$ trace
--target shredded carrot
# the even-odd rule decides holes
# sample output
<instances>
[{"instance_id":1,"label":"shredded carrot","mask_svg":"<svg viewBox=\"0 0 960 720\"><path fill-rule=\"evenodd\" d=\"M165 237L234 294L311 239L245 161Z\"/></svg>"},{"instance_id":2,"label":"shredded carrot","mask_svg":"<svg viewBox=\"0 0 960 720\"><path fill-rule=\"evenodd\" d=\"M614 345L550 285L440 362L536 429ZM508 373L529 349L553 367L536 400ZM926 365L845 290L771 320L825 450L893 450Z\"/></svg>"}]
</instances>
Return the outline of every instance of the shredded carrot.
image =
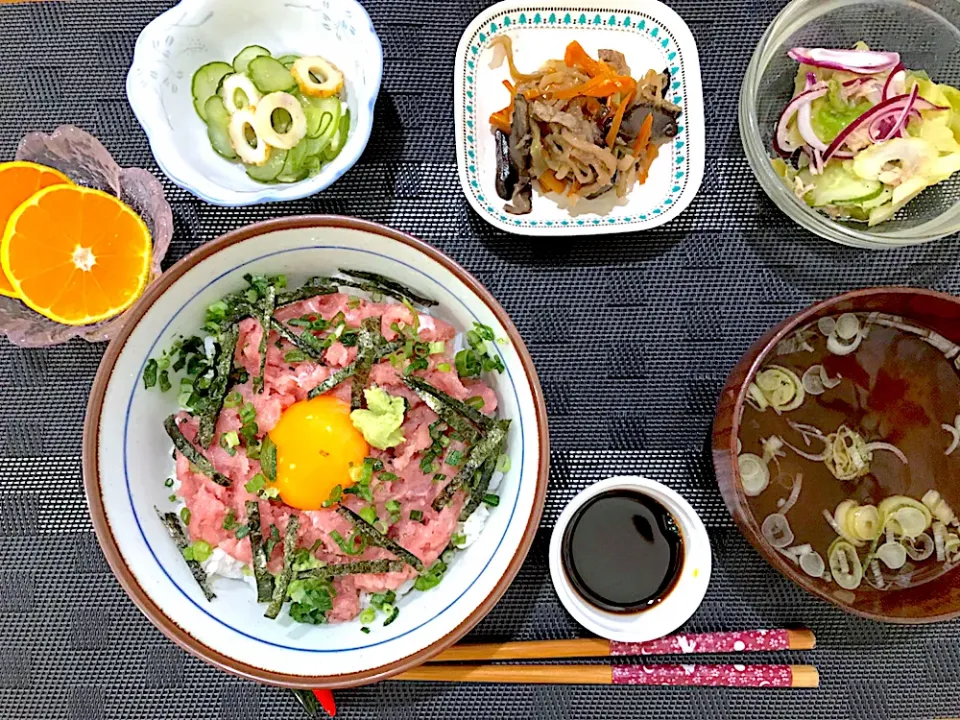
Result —
<instances>
[{"instance_id":1,"label":"shredded carrot","mask_svg":"<svg viewBox=\"0 0 960 720\"><path fill-rule=\"evenodd\" d=\"M510 101L509 105L501 110L494 113L490 116L490 123L495 127L507 133L511 132L512 119L515 103L515 97L516 95L515 86L507 80L503 80L503 84L510 93Z\"/></svg>"},{"instance_id":2,"label":"shredded carrot","mask_svg":"<svg viewBox=\"0 0 960 720\"><path fill-rule=\"evenodd\" d=\"M523 92L524 97L528 100L533 100L539 98L542 94L539 88L532 88Z\"/></svg>"},{"instance_id":3,"label":"shredded carrot","mask_svg":"<svg viewBox=\"0 0 960 720\"><path fill-rule=\"evenodd\" d=\"M599 113L603 107L599 101L595 98L589 97L586 101L584 105L588 113L595 115Z\"/></svg>"},{"instance_id":4,"label":"shredded carrot","mask_svg":"<svg viewBox=\"0 0 960 720\"><path fill-rule=\"evenodd\" d=\"M642 149L646 147L649 142L652 132L653 116L653 112L650 112L642 123L635 141L632 148L632 153L634 157L638 157Z\"/></svg>"},{"instance_id":5,"label":"shredded carrot","mask_svg":"<svg viewBox=\"0 0 960 720\"><path fill-rule=\"evenodd\" d=\"M658 155L658 146L651 143L647 145L644 158L638 171L638 183L642 185L647 181L651 165Z\"/></svg>"},{"instance_id":6,"label":"shredded carrot","mask_svg":"<svg viewBox=\"0 0 960 720\"><path fill-rule=\"evenodd\" d=\"M563 88L552 93L553 99L569 99L580 96L595 97L608 97L617 93L633 93L636 89L636 81L627 76L599 75L586 82L570 87Z\"/></svg>"},{"instance_id":7,"label":"shredded carrot","mask_svg":"<svg viewBox=\"0 0 960 720\"><path fill-rule=\"evenodd\" d=\"M612 150L615 144L616 139L619 133L625 111L632 101L634 93L630 91L620 104L615 113L611 127L606 139L608 147Z\"/></svg>"},{"instance_id":8,"label":"shredded carrot","mask_svg":"<svg viewBox=\"0 0 960 720\"><path fill-rule=\"evenodd\" d=\"M555 174L551 171L547 170L539 177L539 181L542 187L548 191L563 194L567 187L567 183L556 178Z\"/></svg>"},{"instance_id":9,"label":"shredded carrot","mask_svg":"<svg viewBox=\"0 0 960 720\"><path fill-rule=\"evenodd\" d=\"M601 61L595 60L589 55L577 41L573 41L567 47L565 52L564 61L567 66L572 68L578 66L583 69L586 73L592 77L604 74L612 74L613 72L609 65Z\"/></svg>"}]
</instances>

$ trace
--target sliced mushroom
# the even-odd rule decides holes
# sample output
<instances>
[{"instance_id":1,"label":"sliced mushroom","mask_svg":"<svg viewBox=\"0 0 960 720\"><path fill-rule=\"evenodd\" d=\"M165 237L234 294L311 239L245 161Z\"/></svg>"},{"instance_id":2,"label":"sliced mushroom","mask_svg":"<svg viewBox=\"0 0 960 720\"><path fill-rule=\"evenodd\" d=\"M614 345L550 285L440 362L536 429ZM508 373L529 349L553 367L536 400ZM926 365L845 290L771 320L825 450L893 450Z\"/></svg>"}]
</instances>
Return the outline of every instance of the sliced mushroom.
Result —
<instances>
[{"instance_id":1,"label":"sliced mushroom","mask_svg":"<svg viewBox=\"0 0 960 720\"><path fill-rule=\"evenodd\" d=\"M495 183L498 196L503 199L509 201L512 197L518 178L518 171L511 161L510 151L509 136L501 130L497 129L495 133L496 157L496 176Z\"/></svg>"},{"instance_id":2,"label":"sliced mushroom","mask_svg":"<svg viewBox=\"0 0 960 720\"><path fill-rule=\"evenodd\" d=\"M627 143L632 145L648 115L653 114L650 143L659 144L674 137L678 131L677 120L681 113L681 108L665 100L642 97L637 100L635 105L626 112L623 118L619 132L619 137Z\"/></svg>"},{"instance_id":3,"label":"sliced mushroom","mask_svg":"<svg viewBox=\"0 0 960 720\"><path fill-rule=\"evenodd\" d=\"M511 164L517 173L517 180L509 203L504 207L508 213L517 215L528 214L532 209L532 185L529 171L531 160L531 134L528 102L521 94L517 94L515 98L513 117L509 142L509 152Z\"/></svg>"}]
</instances>

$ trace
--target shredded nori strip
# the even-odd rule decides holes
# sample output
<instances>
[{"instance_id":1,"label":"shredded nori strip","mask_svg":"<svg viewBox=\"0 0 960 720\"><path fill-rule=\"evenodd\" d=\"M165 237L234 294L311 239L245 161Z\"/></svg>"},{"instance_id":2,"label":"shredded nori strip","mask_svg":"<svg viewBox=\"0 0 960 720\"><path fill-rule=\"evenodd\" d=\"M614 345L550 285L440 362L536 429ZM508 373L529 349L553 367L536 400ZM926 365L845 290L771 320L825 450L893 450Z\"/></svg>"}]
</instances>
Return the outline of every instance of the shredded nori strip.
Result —
<instances>
[{"instance_id":1,"label":"shredded nori strip","mask_svg":"<svg viewBox=\"0 0 960 720\"><path fill-rule=\"evenodd\" d=\"M384 295L408 300L424 307L430 307L438 305L437 301L425 297L396 281L381 275L364 271L340 269L340 273L366 282L347 286L358 287L368 291L379 292ZM339 279L335 282L342 283Z\"/></svg>"},{"instance_id":2,"label":"shredded nori strip","mask_svg":"<svg viewBox=\"0 0 960 720\"><path fill-rule=\"evenodd\" d=\"M213 482L224 487L231 487L231 479L215 471L213 464L195 447L187 439L180 430L176 422L176 414L168 416L164 422L164 427L175 447L181 454L203 474L208 476Z\"/></svg>"},{"instance_id":3,"label":"shredded nori strip","mask_svg":"<svg viewBox=\"0 0 960 720\"><path fill-rule=\"evenodd\" d=\"M352 380L351 397L351 410L361 409L364 404L364 398L363 391L369 380L369 376L376 356L377 345L382 343L382 336L379 331L380 318L372 317L364 320L361 326L358 339L358 353L355 363L355 369Z\"/></svg>"},{"instance_id":4,"label":"shredded nori strip","mask_svg":"<svg viewBox=\"0 0 960 720\"><path fill-rule=\"evenodd\" d=\"M326 718L327 716L312 690L306 690L292 689L291 691L303 708L308 718L314 719L317 718Z\"/></svg>"},{"instance_id":5,"label":"shredded nori strip","mask_svg":"<svg viewBox=\"0 0 960 720\"><path fill-rule=\"evenodd\" d=\"M405 377L404 381L410 389L420 397L430 409L437 413L441 420L451 427L469 443L474 442L480 431L470 422L461 415L451 406L446 404L434 395L420 388L420 383L410 382L419 379L414 377Z\"/></svg>"},{"instance_id":6,"label":"shredded nori strip","mask_svg":"<svg viewBox=\"0 0 960 720\"><path fill-rule=\"evenodd\" d=\"M271 326L282 338L288 341L309 357L318 361L322 361L324 352L326 350L321 341L316 338L310 331L306 330L300 335L295 334L286 326L275 319L271 319Z\"/></svg>"},{"instance_id":7,"label":"shredded nori strip","mask_svg":"<svg viewBox=\"0 0 960 720\"><path fill-rule=\"evenodd\" d=\"M417 376L408 376L403 380L422 397L422 393L429 394L471 422L485 432L496 426L496 421L473 407L447 394Z\"/></svg>"},{"instance_id":8,"label":"shredded nori strip","mask_svg":"<svg viewBox=\"0 0 960 720\"><path fill-rule=\"evenodd\" d=\"M187 533L176 513L172 512L162 513L159 509L155 508L158 515L177 547L182 557L184 552L190 545ZM208 577L200 563L195 560L188 560L184 558L194 578L202 590L205 597L209 602L217 596L211 591L208 585Z\"/></svg>"},{"instance_id":9,"label":"shredded nori strip","mask_svg":"<svg viewBox=\"0 0 960 720\"><path fill-rule=\"evenodd\" d=\"M337 510L338 514L353 523L359 533L367 537L371 545L377 546L387 550L420 572L424 570L423 562L412 553L381 533L374 527L349 509L341 505Z\"/></svg>"},{"instance_id":10,"label":"shredded nori strip","mask_svg":"<svg viewBox=\"0 0 960 720\"><path fill-rule=\"evenodd\" d=\"M197 435L197 442L204 448L210 447L214 437L216 423L222 408L233 366L234 355L238 338L238 328L234 323L222 332L219 339L220 350L216 360L216 375L209 388L207 402L199 418L199 425Z\"/></svg>"},{"instance_id":11,"label":"shredded nori strip","mask_svg":"<svg viewBox=\"0 0 960 720\"><path fill-rule=\"evenodd\" d=\"M488 489L497 465L498 459L504 448L506 435L504 433L504 440L484 462L479 473L475 473L473 479L470 483L470 497L461 512L459 518L461 522L466 521L480 505Z\"/></svg>"},{"instance_id":12,"label":"shredded nori strip","mask_svg":"<svg viewBox=\"0 0 960 720\"><path fill-rule=\"evenodd\" d=\"M247 501L245 505L253 560L253 571L256 582L258 602L270 602L272 598L274 589L274 577L267 569L268 557L263 542L259 505L258 501Z\"/></svg>"},{"instance_id":13,"label":"shredded nori strip","mask_svg":"<svg viewBox=\"0 0 960 720\"><path fill-rule=\"evenodd\" d=\"M357 361L354 362L339 370L311 390L308 394L308 399L311 399L331 390L341 383L354 375L357 367ZM396 352L403 347L403 343L398 341L383 345L376 349L374 356L374 362L378 361L390 354Z\"/></svg>"},{"instance_id":14,"label":"shredded nori strip","mask_svg":"<svg viewBox=\"0 0 960 720\"><path fill-rule=\"evenodd\" d=\"M266 295L261 299L258 311L260 323L263 331L259 346L259 367L257 376L253 379L253 388L256 393L262 393L264 389L264 376L267 358L267 350L268 338L271 328L271 323L276 304L276 288L271 284L266 287Z\"/></svg>"},{"instance_id":15,"label":"shredded nori strip","mask_svg":"<svg viewBox=\"0 0 960 720\"><path fill-rule=\"evenodd\" d=\"M336 294L339 290L334 279L322 277L314 277L309 280L300 287L296 289L286 291L277 295L276 302L277 307L283 306L298 302L322 295Z\"/></svg>"},{"instance_id":16,"label":"shredded nori strip","mask_svg":"<svg viewBox=\"0 0 960 720\"><path fill-rule=\"evenodd\" d=\"M501 446L504 441L510 420L497 422L490 432L470 448L467 460L456 475L447 485L434 501L433 508L438 513L450 502L458 491L467 483L471 482L475 474L491 456L496 457Z\"/></svg>"},{"instance_id":17,"label":"shredded nori strip","mask_svg":"<svg viewBox=\"0 0 960 720\"><path fill-rule=\"evenodd\" d=\"M331 564L321 568L316 568L302 571L297 574L297 579L301 580L313 578L327 579L328 578L359 574L380 574L390 572L402 572L407 563L400 561L377 560L375 561L364 561L336 564Z\"/></svg>"},{"instance_id":18,"label":"shredded nori strip","mask_svg":"<svg viewBox=\"0 0 960 720\"><path fill-rule=\"evenodd\" d=\"M300 521L298 515L291 515L286 528L283 547L284 559L283 570L275 579L275 584L271 601L265 614L266 618L276 619L286 599L287 591L293 575L294 552L296 548L297 536Z\"/></svg>"}]
</instances>

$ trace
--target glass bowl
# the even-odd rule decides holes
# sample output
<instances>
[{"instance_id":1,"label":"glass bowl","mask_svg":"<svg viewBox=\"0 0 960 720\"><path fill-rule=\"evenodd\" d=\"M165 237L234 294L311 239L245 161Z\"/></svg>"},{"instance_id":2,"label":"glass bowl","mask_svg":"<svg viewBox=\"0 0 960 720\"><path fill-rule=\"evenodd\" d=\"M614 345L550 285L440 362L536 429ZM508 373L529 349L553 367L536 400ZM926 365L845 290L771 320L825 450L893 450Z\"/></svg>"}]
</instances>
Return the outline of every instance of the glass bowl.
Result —
<instances>
[{"instance_id":1,"label":"glass bowl","mask_svg":"<svg viewBox=\"0 0 960 720\"><path fill-rule=\"evenodd\" d=\"M960 231L960 178L955 177L926 189L891 219L868 230L867 224L835 220L812 209L795 196L771 166L773 136L780 114L791 98L797 64L786 55L791 47L847 48L862 40L875 49L899 52L907 69L925 70L935 82L960 86L960 3L956 0L793 0L779 14L762 37L746 71L740 94L739 119L741 138L748 161L763 190L780 209L805 229L836 243L867 248L888 248L924 243Z\"/></svg>"}]
</instances>

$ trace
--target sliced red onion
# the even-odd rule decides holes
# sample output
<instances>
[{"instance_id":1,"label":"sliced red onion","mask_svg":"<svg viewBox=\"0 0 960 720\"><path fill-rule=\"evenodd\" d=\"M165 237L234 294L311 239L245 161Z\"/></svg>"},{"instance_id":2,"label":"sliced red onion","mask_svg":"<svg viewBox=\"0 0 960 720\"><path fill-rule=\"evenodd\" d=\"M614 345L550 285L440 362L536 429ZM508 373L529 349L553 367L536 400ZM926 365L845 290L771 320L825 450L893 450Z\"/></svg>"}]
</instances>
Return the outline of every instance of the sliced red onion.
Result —
<instances>
[{"instance_id":1,"label":"sliced red onion","mask_svg":"<svg viewBox=\"0 0 960 720\"><path fill-rule=\"evenodd\" d=\"M919 93L919 85L915 84L911 92L906 106L897 118L895 126L885 139L898 135L904 130L909 119L914 105Z\"/></svg>"},{"instance_id":2,"label":"sliced red onion","mask_svg":"<svg viewBox=\"0 0 960 720\"><path fill-rule=\"evenodd\" d=\"M882 92L882 99L885 100L905 93L906 72L902 63L899 63L889 74L884 84Z\"/></svg>"},{"instance_id":3,"label":"sliced red onion","mask_svg":"<svg viewBox=\"0 0 960 720\"><path fill-rule=\"evenodd\" d=\"M803 104L799 107L797 115L797 127L800 134L806 144L821 154L827 150L828 145L821 140L816 134L812 126L812 101Z\"/></svg>"},{"instance_id":4,"label":"sliced red onion","mask_svg":"<svg viewBox=\"0 0 960 720\"><path fill-rule=\"evenodd\" d=\"M833 157L840 157L838 151L851 134L866 127L869 139L869 128L876 119L891 112L900 112L911 105L911 95L901 95L883 101L864 113L839 133L824 153L824 162Z\"/></svg>"},{"instance_id":5,"label":"sliced red onion","mask_svg":"<svg viewBox=\"0 0 960 720\"><path fill-rule=\"evenodd\" d=\"M917 97L915 104L916 109L925 111L929 110L943 111L951 109L949 107L936 105L922 97Z\"/></svg>"},{"instance_id":6,"label":"sliced red onion","mask_svg":"<svg viewBox=\"0 0 960 720\"><path fill-rule=\"evenodd\" d=\"M790 50L788 54L792 59L800 63L814 66L866 75L888 71L897 66L900 62L899 53L848 49L841 50L818 48L806 48L798 47Z\"/></svg>"},{"instance_id":7,"label":"sliced red onion","mask_svg":"<svg viewBox=\"0 0 960 720\"><path fill-rule=\"evenodd\" d=\"M774 138L774 148L779 154L787 158L800 147L789 140L789 122L801 107L824 95L829 91L825 83L816 86L799 94L790 101L784 110L778 122L776 134Z\"/></svg>"}]
</instances>

